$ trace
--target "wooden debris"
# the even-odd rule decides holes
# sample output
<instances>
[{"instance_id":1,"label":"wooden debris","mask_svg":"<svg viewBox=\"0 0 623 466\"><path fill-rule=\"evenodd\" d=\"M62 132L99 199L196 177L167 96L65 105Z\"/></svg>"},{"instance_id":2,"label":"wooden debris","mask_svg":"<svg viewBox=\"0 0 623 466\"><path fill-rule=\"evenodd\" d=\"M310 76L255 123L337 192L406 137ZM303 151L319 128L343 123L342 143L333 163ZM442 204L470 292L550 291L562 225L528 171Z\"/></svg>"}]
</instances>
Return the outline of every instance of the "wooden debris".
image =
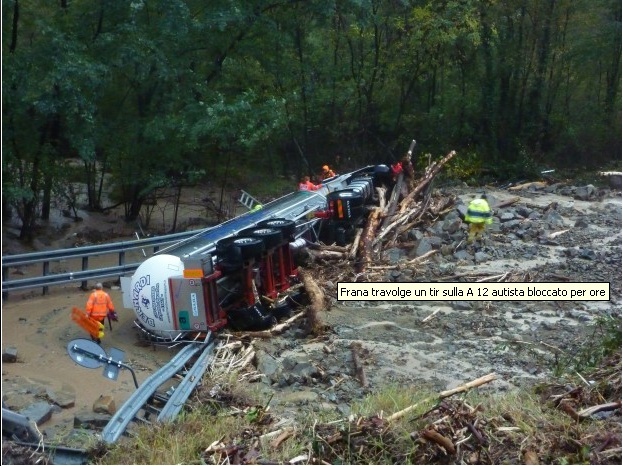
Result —
<instances>
[{"instance_id":1,"label":"wooden debris","mask_svg":"<svg viewBox=\"0 0 623 466\"><path fill-rule=\"evenodd\" d=\"M325 308L325 296L323 291L318 284L309 271L305 270L300 270L299 275L310 300L310 304L307 309L307 313L308 323L311 333L315 335L318 334L321 329L320 314Z\"/></svg>"},{"instance_id":2,"label":"wooden debris","mask_svg":"<svg viewBox=\"0 0 623 466\"><path fill-rule=\"evenodd\" d=\"M581 418L586 418L598 412L619 409L621 408L621 400L616 402L606 403L590 407L578 412L577 415Z\"/></svg>"},{"instance_id":3,"label":"wooden debris","mask_svg":"<svg viewBox=\"0 0 623 466\"><path fill-rule=\"evenodd\" d=\"M439 398L445 398L454 395L454 394L464 392L476 387L480 386L495 380L497 377L495 373L491 373L486 375L467 383L463 385L450 390L444 391L439 394Z\"/></svg>"},{"instance_id":4,"label":"wooden debris","mask_svg":"<svg viewBox=\"0 0 623 466\"><path fill-rule=\"evenodd\" d=\"M532 188L539 189L541 189L549 185L545 182L540 181L536 181L534 182L530 182L517 185L508 188L509 191L515 191Z\"/></svg>"},{"instance_id":5,"label":"wooden debris","mask_svg":"<svg viewBox=\"0 0 623 466\"><path fill-rule=\"evenodd\" d=\"M497 209L507 207L516 203L520 201L521 197L520 199L519 195L508 200L499 202L499 203L491 207L494 209Z\"/></svg>"},{"instance_id":6,"label":"wooden debris","mask_svg":"<svg viewBox=\"0 0 623 466\"><path fill-rule=\"evenodd\" d=\"M540 464L539 459L537 453L532 450L526 450L523 455L523 458L524 464L529 465L536 465Z\"/></svg>"},{"instance_id":7,"label":"wooden debris","mask_svg":"<svg viewBox=\"0 0 623 466\"><path fill-rule=\"evenodd\" d=\"M397 177L395 183L392 193L389 200L387 204L383 209L382 214L385 218L382 226L385 227L389 222L391 217L394 213L397 207L400 196L404 182L404 174L400 173Z\"/></svg>"},{"instance_id":8,"label":"wooden debris","mask_svg":"<svg viewBox=\"0 0 623 466\"><path fill-rule=\"evenodd\" d=\"M456 153L455 151L452 151L440 160L433 163L431 167L427 170L423 178L419 180L414 190L411 191L400 203L400 212L404 212L411 200L412 200L428 185L441 169L443 165L453 158Z\"/></svg>"},{"instance_id":9,"label":"wooden debris","mask_svg":"<svg viewBox=\"0 0 623 466\"><path fill-rule=\"evenodd\" d=\"M309 250L308 252L310 257L316 261L323 260L340 260L347 259L348 257L347 253L329 250Z\"/></svg>"},{"instance_id":10,"label":"wooden debris","mask_svg":"<svg viewBox=\"0 0 623 466\"><path fill-rule=\"evenodd\" d=\"M436 396L441 399L451 396L457 393L463 392L468 390L490 382L496 379L497 377L495 373L491 373L467 383L459 387L449 390L441 392ZM434 397L430 397L406 408L391 415L386 419L390 422L403 417L423 403L430 402Z\"/></svg>"},{"instance_id":11,"label":"wooden debris","mask_svg":"<svg viewBox=\"0 0 623 466\"><path fill-rule=\"evenodd\" d=\"M363 366L360 358L360 354L363 350L361 342L351 342L351 351L356 374L363 388L370 386Z\"/></svg>"},{"instance_id":12,"label":"wooden debris","mask_svg":"<svg viewBox=\"0 0 623 466\"><path fill-rule=\"evenodd\" d=\"M440 309L438 308L431 314L425 318L420 322L425 323L429 321L434 317L440 312Z\"/></svg>"},{"instance_id":13,"label":"wooden debris","mask_svg":"<svg viewBox=\"0 0 623 466\"><path fill-rule=\"evenodd\" d=\"M360 267L360 273L372 260L372 255L374 240L376 236L376 231L380 221L381 210L378 207L373 209L373 210L369 216L367 224L361 238L359 247L362 259Z\"/></svg>"},{"instance_id":14,"label":"wooden debris","mask_svg":"<svg viewBox=\"0 0 623 466\"><path fill-rule=\"evenodd\" d=\"M279 447L281 443L289 438L294 435L296 431L295 430L294 428L289 428L287 429L286 429L282 432L273 440L272 440L270 444L271 448L275 449Z\"/></svg>"},{"instance_id":15,"label":"wooden debris","mask_svg":"<svg viewBox=\"0 0 623 466\"><path fill-rule=\"evenodd\" d=\"M241 333L241 336L245 337L258 338L269 338L282 333L286 330L291 326L293 322L305 316L305 311L301 311L280 324L274 326L270 329L261 331L249 331Z\"/></svg>"},{"instance_id":16,"label":"wooden debris","mask_svg":"<svg viewBox=\"0 0 623 466\"><path fill-rule=\"evenodd\" d=\"M436 443L445 449L448 454L455 454L456 450L451 440L443 436L433 429L427 429L421 433L421 436L427 440L431 441Z\"/></svg>"},{"instance_id":17,"label":"wooden debris","mask_svg":"<svg viewBox=\"0 0 623 466\"><path fill-rule=\"evenodd\" d=\"M563 230L555 232L552 233L547 236L548 239L553 239L569 231L570 231L570 229L567 229Z\"/></svg>"},{"instance_id":18,"label":"wooden debris","mask_svg":"<svg viewBox=\"0 0 623 466\"><path fill-rule=\"evenodd\" d=\"M359 244L361 236L363 232L363 228L359 228L356 230L356 234L350 250L348 254L348 258L351 260L356 258L358 247L359 249Z\"/></svg>"}]
</instances>

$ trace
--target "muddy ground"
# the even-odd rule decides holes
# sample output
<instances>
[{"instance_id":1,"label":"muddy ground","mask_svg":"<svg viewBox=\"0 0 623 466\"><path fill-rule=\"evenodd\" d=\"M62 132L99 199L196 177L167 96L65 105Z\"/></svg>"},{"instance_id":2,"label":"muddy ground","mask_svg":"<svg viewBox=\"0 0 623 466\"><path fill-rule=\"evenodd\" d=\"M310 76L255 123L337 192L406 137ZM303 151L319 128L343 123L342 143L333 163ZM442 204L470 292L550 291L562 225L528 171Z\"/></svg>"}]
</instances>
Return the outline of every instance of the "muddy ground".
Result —
<instances>
[{"instance_id":1,"label":"muddy ground","mask_svg":"<svg viewBox=\"0 0 623 466\"><path fill-rule=\"evenodd\" d=\"M350 403L387 384L416 385L435 390L448 389L494 371L500 377L482 390L511 391L547 378L566 356L577 354L581 343L592 336L597 319L621 319L621 192L603 188L575 187L563 184L544 188L515 191L487 188L493 206L520 195L518 203L495 210L495 219L483 244L465 245L465 225L460 222L458 210L481 191L466 186L437 189L434 196L456 196L454 208L404 234L393 247L384 250L376 267L356 279L378 281L473 281L508 273L503 280L526 281L610 282L610 300L602 302L436 301L413 301L396 303L340 302L335 298L336 281L355 281L356 274L337 262L307 264L327 292L330 306L320 317L328 330L313 339L299 325L274 338L255 340L257 370L263 374L256 383L271 399L271 408L283 416L323 408L348 415ZM98 370L83 369L72 362L65 351L68 341L85 335L69 318L72 306L83 306L89 294L70 286L53 288L47 297L34 292L16 293L2 303L3 349L12 346L18 350L17 362L2 365L2 393L6 406L19 412L36 402L74 399L63 408L56 406L50 419L39 426L47 439L58 438L72 432L75 417L92 411L93 402L102 394L111 394L119 407L134 389L130 375L123 372L116 383L103 378ZM121 291L114 286L109 291L120 312L120 322L104 337L103 348L116 347L126 351L127 362L136 368L139 383L175 353L176 349L141 347L132 323L134 317L131 310L121 310ZM85 220L42 234L36 245L40 248L70 247L72 242L93 240L88 231L108 231L107 235L132 233L132 226L123 225L118 216L85 215ZM354 371L351 343L362 343L360 354L369 385L363 388ZM3 254L24 250L13 240L15 230L3 225ZM187 218L196 218L204 211L198 194L187 198ZM423 264L409 265L405 262L432 249L439 251Z\"/></svg>"}]
</instances>

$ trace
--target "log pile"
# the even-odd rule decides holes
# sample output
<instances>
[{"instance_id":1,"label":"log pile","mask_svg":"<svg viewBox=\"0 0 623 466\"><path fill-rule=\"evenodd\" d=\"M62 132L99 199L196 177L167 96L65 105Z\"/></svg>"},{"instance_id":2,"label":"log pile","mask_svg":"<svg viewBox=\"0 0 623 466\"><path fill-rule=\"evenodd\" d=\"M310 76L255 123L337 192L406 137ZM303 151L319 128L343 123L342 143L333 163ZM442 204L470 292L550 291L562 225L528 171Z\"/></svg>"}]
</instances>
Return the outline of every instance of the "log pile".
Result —
<instances>
[{"instance_id":1,"label":"log pile","mask_svg":"<svg viewBox=\"0 0 623 466\"><path fill-rule=\"evenodd\" d=\"M353 267L356 278L364 277L369 281L376 279L374 270L384 266L375 265L382 259L384 250L395 246L400 237L412 229L434 220L454 207L455 197L432 196L431 183L446 163L456 155L453 150L444 157L429 164L419 178L410 178L408 172L401 173L397 176L391 193L382 188L376 188L380 201L378 206L370 209L364 228L358 229L353 243L344 247L324 245L313 245L308 254L312 260L322 264L333 263L342 271ZM406 192L405 186L414 187L410 192ZM387 192L388 198L384 198Z\"/></svg>"}]
</instances>

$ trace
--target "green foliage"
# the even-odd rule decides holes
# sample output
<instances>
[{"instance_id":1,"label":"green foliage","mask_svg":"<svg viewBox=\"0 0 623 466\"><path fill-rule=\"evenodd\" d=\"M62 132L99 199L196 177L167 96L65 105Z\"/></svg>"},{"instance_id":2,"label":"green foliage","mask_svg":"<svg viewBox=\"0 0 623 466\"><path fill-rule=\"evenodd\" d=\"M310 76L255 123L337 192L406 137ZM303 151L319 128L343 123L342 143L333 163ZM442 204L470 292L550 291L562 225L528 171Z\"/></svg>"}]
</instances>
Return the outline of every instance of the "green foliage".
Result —
<instances>
[{"instance_id":1,"label":"green foliage","mask_svg":"<svg viewBox=\"0 0 623 466\"><path fill-rule=\"evenodd\" d=\"M450 161L444 168L443 175L448 178L455 180L461 180L466 182L469 184L476 184L482 175L483 165L483 157L474 151L468 151L468 152L459 154Z\"/></svg>"},{"instance_id":2,"label":"green foliage","mask_svg":"<svg viewBox=\"0 0 623 466\"><path fill-rule=\"evenodd\" d=\"M175 171L204 170L216 183L228 183L232 175L245 177L241 165L284 175L310 172L338 152L357 164L394 161L412 137L424 151L445 153L453 149L464 155L453 163L451 176L476 183L487 171L500 178L529 178L542 166L601 166L621 160L620 4L607 0L589 0L481 2L476 0L439 2L301 2L161 0L150 2L73 2L21 1L15 17L15 1L3 0L3 173L8 162L34 176L11 177L5 185L13 193L32 191L35 198L26 207L32 217L43 208L39 181L53 173L63 176L61 160L74 156L83 160L90 208L101 207L100 183L111 173L120 200L128 204L128 215L134 215L143 195ZM106 180L104 191L113 189Z\"/></svg>"},{"instance_id":3,"label":"green foliage","mask_svg":"<svg viewBox=\"0 0 623 466\"><path fill-rule=\"evenodd\" d=\"M573 353L555 353L554 373L559 376L566 373L581 372L594 368L605 358L613 354L621 349L622 341L622 322L620 317L615 317L607 315L598 317L595 322L591 327L590 335L583 342Z\"/></svg>"}]
</instances>

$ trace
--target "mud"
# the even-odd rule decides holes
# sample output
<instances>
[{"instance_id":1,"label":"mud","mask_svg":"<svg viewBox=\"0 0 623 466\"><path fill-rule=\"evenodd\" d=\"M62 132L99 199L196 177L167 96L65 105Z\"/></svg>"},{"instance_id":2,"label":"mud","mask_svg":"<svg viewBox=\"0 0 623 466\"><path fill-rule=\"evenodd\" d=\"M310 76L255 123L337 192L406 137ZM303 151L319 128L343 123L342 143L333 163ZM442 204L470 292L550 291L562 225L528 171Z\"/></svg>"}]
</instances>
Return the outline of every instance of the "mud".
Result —
<instances>
[{"instance_id":1,"label":"mud","mask_svg":"<svg viewBox=\"0 0 623 466\"><path fill-rule=\"evenodd\" d=\"M439 236L448 254L436 254L426 263L409 270L402 268L377 273L385 281L470 281L470 273L491 276L508 273L520 280L555 281L552 277L564 277L573 282L610 281L610 302L414 301L395 303L338 302L333 295L331 307L320 317L329 330L313 340L298 326L275 338L255 341L258 370L265 372L258 385L273 397L270 406L284 414L304 409L328 408L348 415L350 403L387 384L415 385L434 390L449 389L493 371L500 377L482 390L513 390L550 376L560 355L577 353L580 343L593 335L593 323L602 318L621 319L621 193L605 189L590 201L578 200L569 195L539 191L517 193L492 189L488 193L499 202L521 195L519 203L495 212L499 219L504 213L518 223L498 222L490 229L486 243L475 248L443 234L440 227L446 217L431 221L423 236ZM2 399L17 412L42 396L43 388L75 396L75 405L54 411L51 420L39 427L48 439L71 431L75 414L91 411L93 402L102 394L112 394L119 407L135 389L129 374L123 372L116 383L103 378L100 371L79 367L66 355L67 342L86 335L69 320L72 306L83 306L89 294L74 287L56 287L45 297L33 292L16 295L3 302L2 334L4 347L13 346L18 350L18 363L2 363ZM104 339L103 348L118 347L126 352L126 362L136 369L139 383L173 355L176 349L138 347L132 311L121 309L122 297L119 289L110 289L110 293L119 310L120 320ZM83 222L60 228L52 239L39 241L50 246L65 247L88 226ZM351 344L361 342L363 366L370 385L363 388L354 371ZM118 218L107 217L87 228L102 229L102 225L127 234L131 227L119 225ZM466 204L478 191L465 187L445 189L444 194L455 194ZM570 230L550 240L552 232ZM10 230L3 246L12 241ZM14 244L7 251L20 250Z\"/></svg>"}]
</instances>

